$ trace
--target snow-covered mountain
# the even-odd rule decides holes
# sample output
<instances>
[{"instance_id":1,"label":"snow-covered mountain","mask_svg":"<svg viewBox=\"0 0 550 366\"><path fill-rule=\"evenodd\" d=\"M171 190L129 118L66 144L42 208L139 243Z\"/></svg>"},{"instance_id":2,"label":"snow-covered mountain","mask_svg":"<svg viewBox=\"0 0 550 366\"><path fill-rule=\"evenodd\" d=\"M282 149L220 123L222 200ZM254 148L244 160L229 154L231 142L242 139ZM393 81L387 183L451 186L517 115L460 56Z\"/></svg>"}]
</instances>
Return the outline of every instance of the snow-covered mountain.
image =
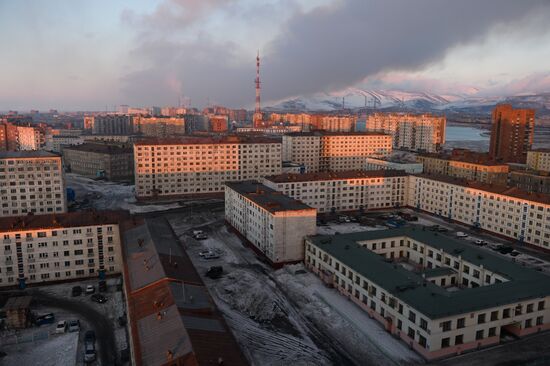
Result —
<instances>
[{"instance_id":1,"label":"snow-covered mountain","mask_svg":"<svg viewBox=\"0 0 550 366\"><path fill-rule=\"evenodd\" d=\"M389 90L366 90L355 88L348 88L339 92L329 93L319 93L309 97L290 98L279 102L265 109L284 111L335 111L345 109L373 108L376 104L377 109L388 110L400 109L418 111L452 111L469 110L482 112L491 109L496 103L507 102L511 103L516 107L530 107L548 113L550 109L550 93L504 97L476 97L477 89L465 94L451 94L441 95L425 92L416 92Z\"/></svg>"}]
</instances>

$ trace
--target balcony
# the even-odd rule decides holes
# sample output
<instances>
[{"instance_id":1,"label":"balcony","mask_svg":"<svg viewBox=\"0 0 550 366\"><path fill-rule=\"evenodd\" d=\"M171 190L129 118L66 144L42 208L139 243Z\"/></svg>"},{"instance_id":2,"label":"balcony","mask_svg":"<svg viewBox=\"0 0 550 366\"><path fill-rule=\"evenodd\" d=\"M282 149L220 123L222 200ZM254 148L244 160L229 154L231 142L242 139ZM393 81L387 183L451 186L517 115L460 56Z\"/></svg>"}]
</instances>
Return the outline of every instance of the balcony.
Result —
<instances>
[{"instance_id":1,"label":"balcony","mask_svg":"<svg viewBox=\"0 0 550 366\"><path fill-rule=\"evenodd\" d=\"M13 276L14 274L14 272L12 271L6 271L6 275L9 276Z\"/></svg>"},{"instance_id":2,"label":"balcony","mask_svg":"<svg viewBox=\"0 0 550 366\"><path fill-rule=\"evenodd\" d=\"M29 258L28 261L30 263L34 263L36 261L35 258Z\"/></svg>"},{"instance_id":3,"label":"balcony","mask_svg":"<svg viewBox=\"0 0 550 366\"><path fill-rule=\"evenodd\" d=\"M29 253L33 253L34 252L34 248L27 248L27 252Z\"/></svg>"},{"instance_id":4,"label":"balcony","mask_svg":"<svg viewBox=\"0 0 550 366\"><path fill-rule=\"evenodd\" d=\"M13 261L11 260L6 260L5 263L5 265L13 265Z\"/></svg>"},{"instance_id":5,"label":"balcony","mask_svg":"<svg viewBox=\"0 0 550 366\"><path fill-rule=\"evenodd\" d=\"M31 237L27 237L24 239L28 242L32 242L33 240L33 238Z\"/></svg>"},{"instance_id":6,"label":"balcony","mask_svg":"<svg viewBox=\"0 0 550 366\"><path fill-rule=\"evenodd\" d=\"M11 243L11 239L3 239L3 244L10 244Z\"/></svg>"},{"instance_id":7,"label":"balcony","mask_svg":"<svg viewBox=\"0 0 550 366\"><path fill-rule=\"evenodd\" d=\"M95 263L88 263L88 265L86 265L90 268L95 267Z\"/></svg>"},{"instance_id":8,"label":"balcony","mask_svg":"<svg viewBox=\"0 0 550 366\"><path fill-rule=\"evenodd\" d=\"M88 252L87 257L93 257L96 255L93 253L89 253Z\"/></svg>"},{"instance_id":9,"label":"balcony","mask_svg":"<svg viewBox=\"0 0 550 366\"><path fill-rule=\"evenodd\" d=\"M88 247L94 247L95 245L93 242L91 243L87 243L86 247L87 246Z\"/></svg>"},{"instance_id":10,"label":"balcony","mask_svg":"<svg viewBox=\"0 0 550 366\"><path fill-rule=\"evenodd\" d=\"M94 234L93 232L87 232L86 235L87 237L91 237L95 235Z\"/></svg>"},{"instance_id":11,"label":"balcony","mask_svg":"<svg viewBox=\"0 0 550 366\"><path fill-rule=\"evenodd\" d=\"M30 274L35 273L36 273L36 269L28 269L28 273L32 273Z\"/></svg>"}]
</instances>

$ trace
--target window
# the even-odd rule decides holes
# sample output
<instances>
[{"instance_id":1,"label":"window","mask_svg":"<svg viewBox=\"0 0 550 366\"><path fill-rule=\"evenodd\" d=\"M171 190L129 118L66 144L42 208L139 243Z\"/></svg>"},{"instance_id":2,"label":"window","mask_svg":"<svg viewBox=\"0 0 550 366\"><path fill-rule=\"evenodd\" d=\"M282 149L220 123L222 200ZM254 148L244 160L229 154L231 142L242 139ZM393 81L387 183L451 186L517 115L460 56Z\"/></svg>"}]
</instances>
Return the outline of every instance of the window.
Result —
<instances>
[{"instance_id":1,"label":"window","mask_svg":"<svg viewBox=\"0 0 550 366\"><path fill-rule=\"evenodd\" d=\"M490 313L492 314L491 315L490 317L491 321L495 321L498 320L498 311L494 311Z\"/></svg>"},{"instance_id":2,"label":"window","mask_svg":"<svg viewBox=\"0 0 550 366\"><path fill-rule=\"evenodd\" d=\"M408 330L408 334L407 332L408 337L414 340L415 338L415 330L413 328L409 327Z\"/></svg>"},{"instance_id":3,"label":"window","mask_svg":"<svg viewBox=\"0 0 550 366\"><path fill-rule=\"evenodd\" d=\"M463 336L462 334L455 336L455 345L458 345L463 344Z\"/></svg>"},{"instance_id":4,"label":"window","mask_svg":"<svg viewBox=\"0 0 550 366\"><path fill-rule=\"evenodd\" d=\"M488 336L491 337L496 336L496 327L491 327L493 328L489 328Z\"/></svg>"},{"instance_id":5,"label":"window","mask_svg":"<svg viewBox=\"0 0 550 366\"><path fill-rule=\"evenodd\" d=\"M428 324L426 320L422 318L420 320L420 328L426 330L427 330L427 326Z\"/></svg>"},{"instance_id":6,"label":"window","mask_svg":"<svg viewBox=\"0 0 550 366\"><path fill-rule=\"evenodd\" d=\"M450 338L443 338L441 341L441 348L448 348L450 345Z\"/></svg>"},{"instance_id":7,"label":"window","mask_svg":"<svg viewBox=\"0 0 550 366\"><path fill-rule=\"evenodd\" d=\"M447 321L440 323L440 327L441 327L443 332L450 331L451 329L451 321Z\"/></svg>"},{"instance_id":8,"label":"window","mask_svg":"<svg viewBox=\"0 0 550 366\"><path fill-rule=\"evenodd\" d=\"M426 343L426 338L421 335L419 335L419 339L418 343L424 348L426 348L427 342Z\"/></svg>"},{"instance_id":9,"label":"window","mask_svg":"<svg viewBox=\"0 0 550 366\"><path fill-rule=\"evenodd\" d=\"M459 318L457 321L457 329L460 329L465 327L465 318Z\"/></svg>"},{"instance_id":10,"label":"window","mask_svg":"<svg viewBox=\"0 0 550 366\"><path fill-rule=\"evenodd\" d=\"M484 330L478 330L477 332L476 330L476 334L475 338L476 340L480 340L483 339L484 335Z\"/></svg>"},{"instance_id":11,"label":"window","mask_svg":"<svg viewBox=\"0 0 550 366\"><path fill-rule=\"evenodd\" d=\"M507 308L503 310L503 316L502 314L503 319L509 318L510 316L510 310L511 309Z\"/></svg>"},{"instance_id":12,"label":"window","mask_svg":"<svg viewBox=\"0 0 550 366\"><path fill-rule=\"evenodd\" d=\"M409 312L409 320L414 323L415 323L416 318L416 314L414 312L410 311Z\"/></svg>"},{"instance_id":13,"label":"window","mask_svg":"<svg viewBox=\"0 0 550 366\"><path fill-rule=\"evenodd\" d=\"M526 313L532 313L534 308L534 304L528 304L526 308Z\"/></svg>"},{"instance_id":14,"label":"window","mask_svg":"<svg viewBox=\"0 0 550 366\"><path fill-rule=\"evenodd\" d=\"M478 324L482 324L485 323L485 314L479 314L478 317Z\"/></svg>"},{"instance_id":15,"label":"window","mask_svg":"<svg viewBox=\"0 0 550 366\"><path fill-rule=\"evenodd\" d=\"M529 328L532 327L532 319L526 319L525 322L525 328Z\"/></svg>"},{"instance_id":16,"label":"window","mask_svg":"<svg viewBox=\"0 0 550 366\"><path fill-rule=\"evenodd\" d=\"M540 301L538 304L538 308L539 312L540 310L544 310L545 306L545 301Z\"/></svg>"}]
</instances>

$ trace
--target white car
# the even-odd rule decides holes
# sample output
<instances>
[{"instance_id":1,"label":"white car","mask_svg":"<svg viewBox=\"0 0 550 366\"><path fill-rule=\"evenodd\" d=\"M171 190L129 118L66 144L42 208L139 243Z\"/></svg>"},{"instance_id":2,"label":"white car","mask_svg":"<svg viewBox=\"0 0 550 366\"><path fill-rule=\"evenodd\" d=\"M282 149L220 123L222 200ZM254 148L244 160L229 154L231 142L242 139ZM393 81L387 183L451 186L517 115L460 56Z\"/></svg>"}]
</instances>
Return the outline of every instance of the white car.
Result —
<instances>
[{"instance_id":1,"label":"white car","mask_svg":"<svg viewBox=\"0 0 550 366\"><path fill-rule=\"evenodd\" d=\"M68 331L71 332L78 332L80 329L80 324L79 320L70 320L68 324Z\"/></svg>"},{"instance_id":2,"label":"white car","mask_svg":"<svg viewBox=\"0 0 550 366\"><path fill-rule=\"evenodd\" d=\"M455 234L457 238L464 238L468 237L468 234L467 234L463 232L456 232L456 234Z\"/></svg>"},{"instance_id":3,"label":"white car","mask_svg":"<svg viewBox=\"0 0 550 366\"><path fill-rule=\"evenodd\" d=\"M202 234L203 234L205 233L201 230L193 230L192 234L194 235L192 236L196 236Z\"/></svg>"},{"instance_id":4,"label":"white car","mask_svg":"<svg viewBox=\"0 0 550 366\"><path fill-rule=\"evenodd\" d=\"M58 322L56 327L55 329L55 333L58 334L62 334L66 332L67 326L67 322L64 320Z\"/></svg>"},{"instance_id":5,"label":"white car","mask_svg":"<svg viewBox=\"0 0 550 366\"><path fill-rule=\"evenodd\" d=\"M198 252L199 256L204 257L205 255L214 254L213 251L212 252L209 248L208 250L204 250L199 252L199 254Z\"/></svg>"},{"instance_id":6,"label":"white car","mask_svg":"<svg viewBox=\"0 0 550 366\"><path fill-rule=\"evenodd\" d=\"M483 245L487 244L484 240L478 239L474 241L474 243L479 246L483 246Z\"/></svg>"},{"instance_id":7,"label":"white car","mask_svg":"<svg viewBox=\"0 0 550 366\"><path fill-rule=\"evenodd\" d=\"M212 252L209 253L204 255L203 258L206 259L216 259L220 257L220 255L216 253Z\"/></svg>"},{"instance_id":8,"label":"white car","mask_svg":"<svg viewBox=\"0 0 550 366\"><path fill-rule=\"evenodd\" d=\"M95 293L95 287L92 285L87 285L85 292L87 294L91 294Z\"/></svg>"}]
</instances>

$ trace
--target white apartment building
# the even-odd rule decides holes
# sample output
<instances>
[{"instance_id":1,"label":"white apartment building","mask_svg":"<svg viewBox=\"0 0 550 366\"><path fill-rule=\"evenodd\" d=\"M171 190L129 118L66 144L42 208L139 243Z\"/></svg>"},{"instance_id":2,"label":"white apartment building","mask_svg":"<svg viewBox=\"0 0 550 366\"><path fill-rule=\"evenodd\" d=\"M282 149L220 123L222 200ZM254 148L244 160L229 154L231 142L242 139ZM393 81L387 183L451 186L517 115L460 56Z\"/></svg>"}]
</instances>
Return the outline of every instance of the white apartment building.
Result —
<instances>
[{"instance_id":1,"label":"white apartment building","mask_svg":"<svg viewBox=\"0 0 550 366\"><path fill-rule=\"evenodd\" d=\"M262 179L262 183L268 187L281 192L310 206L315 208L321 213L336 211L366 210L398 207L407 205L408 188L407 184L408 178L406 173L402 171L386 170L378 170L376 171L350 171L295 174L283 174L275 176L269 176Z\"/></svg>"},{"instance_id":2,"label":"white apartment building","mask_svg":"<svg viewBox=\"0 0 550 366\"><path fill-rule=\"evenodd\" d=\"M550 172L550 149L538 149L534 150L527 151L527 165L529 169L540 171Z\"/></svg>"},{"instance_id":3,"label":"white apartment building","mask_svg":"<svg viewBox=\"0 0 550 366\"><path fill-rule=\"evenodd\" d=\"M550 195L531 193L513 187L497 186L459 179L455 179L443 176L418 175L409 177L409 183L408 206L450 219L528 244L550 250Z\"/></svg>"},{"instance_id":4,"label":"white apartment building","mask_svg":"<svg viewBox=\"0 0 550 366\"><path fill-rule=\"evenodd\" d=\"M429 114L378 113L374 114L369 115L366 121L366 129L369 131L378 131L390 134L393 138L393 147L406 149L416 151L435 152L439 150L445 142L446 116L436 116Z\"/></svg>"},{"instance_id":5,"label":"white apartment building","mask_svg":"<svg viewBox=\"0 0 550 366\"><path fill-rule=\"evenodd\" d=\"M304 257L304 236L316 234L316 210L303 203L254 181L247 181L236 183L227 183L225 190L225 220L253 245L255 249L265 256L275 266L286 263L302 261Z\"/></svg>"},{"instance_id":6,"label":"white apartment building","mask_svg":"<svg viewBox=\"0 0 550 366\"><path fill-rule=\"evenodd\" d=\"M421 163L405 162L397 160L386 159L366 158L365 170L402 170L410 174L419 174L423 172L423 164Z\"/></svg>"},{"instance_id":7,"label":"white apartment building","mask_svg":"<svg viewBox=\"0 0 550 366\"><path fill-rule=\"evenodd\" d=\"M97 277L102 272L106 274L120 273L122 269L121 244L119 222L124 216L124 212L107 211L101 212L89 212L57 214L0 218L0 238L2 245L0 252L0 286L10 286L93 277Z\"/></svg>"},{"instance_id":8,"label":"white apartment building","mask_svg":"<svg viewBox=\"0 0 550 366\"><path fill-rule=\"evenodd\" d=\"M0 216L10 216L25 215L29 213L37 214L64 213L67 209L65 186L61 157L55 154L43 151L19 151L17 152L0 152Z\"/></svg>"},{"instance_id":9,"label":"white apartment building","mask_svg":"<svg viewBox=\"0 0 550 366\"><path fill-rule=\"evenodd\" d=\"M303 164L308 172L354 170L364 169L366 157L381 157L388 156L392 151L392 143L391 136L382 133L372 132L360 133L312 132L310 133L291 133L283 136L283 159L294 163Z\"/></svg>"},{"instance_id":10,"label":"white apartment building","mask_svg":"<svg viewBox=\"0 0 550 366\"><path fill-rule=\"evenodd\" d=\"M134 146L135 176L136 197L144 199L159 197L173 197L192 194L208 194L224 192L224 183L229 182L258 179L263 176L281 174L281 144L280 140L258 137L236 136L227 136L218 138L199 138L189 137L178 139L157 140L136 142Z\"/></svg>"},{"instance_id":11,"label":"white apartment building","mask_svg":"<svg viewBox=\"0 0 550 366\"><path fill-rule=\"evenodd\" d=\"M29 150L38 150L41 148L43 140L43 133L37 128L30 126L17 126L17 140L18 150L26 151Z\"/></svg>"},{"instance_id":12,"label":"white apartment building","mask_svg":"<svg viewBox=\"0 0 550 366\"><path fill-rule=\"evenodd\" d=\"M45 150L60 153L62 152L62 147L69 146L80 145L84 143L84 136L68 135L48 135L46 137L46 141Z\"/></svg>"},{"instance_id":13,"label":"white apartment building","mask_svg":"<svg viewBox=\"0 0 550 366\"><path fill-rule=\"evenodd\" d=\"M519 337L550 329L550 283L545 275L518 265L449 237L442 238L436 233L418 228L404 228L378 231L369 231L331 236L312 236L306 238L306 266L315 273L327 284L334 287L381 323L387 331L404 341L427 360L442 358L500 343L500 334L509 333Z\"/></svg>"}]
</instances>

